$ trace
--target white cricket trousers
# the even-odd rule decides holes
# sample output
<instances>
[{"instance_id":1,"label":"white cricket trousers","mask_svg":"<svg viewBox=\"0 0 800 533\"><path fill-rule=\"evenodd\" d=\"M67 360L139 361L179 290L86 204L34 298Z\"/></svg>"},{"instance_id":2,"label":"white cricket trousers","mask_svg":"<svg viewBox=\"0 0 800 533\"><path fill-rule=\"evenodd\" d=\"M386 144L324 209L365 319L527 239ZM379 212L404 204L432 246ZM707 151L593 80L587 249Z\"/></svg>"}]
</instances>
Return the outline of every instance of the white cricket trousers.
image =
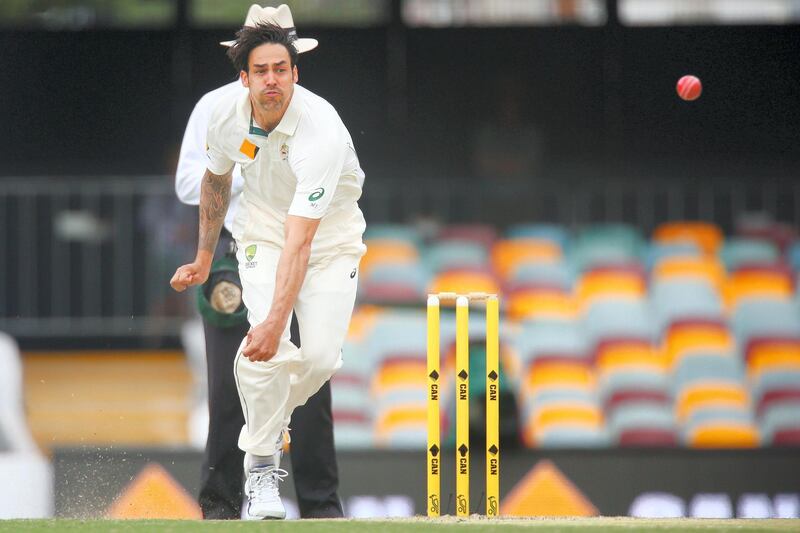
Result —
<instances>
[{"instance_id":1,"label":"white cricket trousers","mask_svg":"<svg viewBox=\"0 0 800 533\"><path fill-rule=\"evenodd\" d=\"M280 447L279 438L282 430L288 426L293 410L307 401L342 366L341 349L349 326L357 290L359 255L341 255L321 264L309 265L304 281L294 305L294 311L298 320L301 343L300 349L290 341L290 319L286 325L277 353L272 359L264 362L252 362L241 353L246 341L245 337L234 360L234 372L245 421L238 442L239 447L250 454L266 456L274 454ZM243 300L249 312L248 318L252 328L265 320L271 307L280 250L260 244L238 243L237 257L243 290Z\"/></svg>"}]
</instances>

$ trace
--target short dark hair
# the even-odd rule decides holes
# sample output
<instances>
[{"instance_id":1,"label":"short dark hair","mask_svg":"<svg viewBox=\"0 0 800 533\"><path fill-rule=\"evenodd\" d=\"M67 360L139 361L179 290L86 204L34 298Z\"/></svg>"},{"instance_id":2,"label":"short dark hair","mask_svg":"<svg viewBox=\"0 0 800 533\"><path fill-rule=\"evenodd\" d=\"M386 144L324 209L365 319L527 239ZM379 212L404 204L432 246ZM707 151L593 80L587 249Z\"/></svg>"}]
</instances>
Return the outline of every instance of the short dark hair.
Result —
<instances>
[{"instance_id":1,"label":"short dark hair","mask_svg":"<svg viewBox=\"0 0 800 533\"><path fill-rule=\"evenodd\" d=\"M248 71L249 54L259 46L270 43L282 45L286 48L289 54L291 67L296 66L299 55L293 43L288 31L276 25L267 23L260 23L253 27L244 26L237 32L235 44L228 49L227 54L237 71Z\"/></svg>"}]
</instances>

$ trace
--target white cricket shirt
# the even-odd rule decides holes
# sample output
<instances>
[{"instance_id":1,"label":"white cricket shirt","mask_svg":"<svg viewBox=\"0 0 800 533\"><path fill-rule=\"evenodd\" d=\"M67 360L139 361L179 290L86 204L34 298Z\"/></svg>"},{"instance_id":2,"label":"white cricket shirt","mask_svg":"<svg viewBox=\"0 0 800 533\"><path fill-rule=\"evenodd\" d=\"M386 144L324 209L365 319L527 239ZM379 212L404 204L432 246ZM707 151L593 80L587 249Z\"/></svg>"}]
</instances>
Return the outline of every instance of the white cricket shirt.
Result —
<instances>
[{"instance_id":1,"label":"white cricket shirt","mask_svg":"<svg viewBox=\"0 0 800 533\"><path fill-rule=\"evenodd\" d=\"M361 195L364 178L350 135L334 108L326 100L295 84L292 98L280 123L270 132L263 131L252 118L249 92L224 98L213 111L207 134L207 168L217 175L225 174L236 164L240 165L244 183L241 202L233 223L233 236L240 243L256 242L282 248L284 244L284 225L287 214L321 220L311 247L311 263L341 253L363 254L366 248L361 239L366 223L357 203Z\"/></svg>"},{"instance_id":2,"label":"white cricket shirt","mask_svg":"<svg viewBox=\"0 0 800 533\"><path fill-rule=\"evenodd\" d=\"M207 167L206 146L206 137L210 119L212 112L218 103L224 99L248 92L239 79L207 93L197 102L190 116L182 141L176 173L175 188L178 199L183 203L191 205L199 205L202 179ZM232 181L232 188L230 202L224 225L228 231L232 231L234 217L237 210L244 183L238 166L233 170Z\"/></svg>"}]
</instances>

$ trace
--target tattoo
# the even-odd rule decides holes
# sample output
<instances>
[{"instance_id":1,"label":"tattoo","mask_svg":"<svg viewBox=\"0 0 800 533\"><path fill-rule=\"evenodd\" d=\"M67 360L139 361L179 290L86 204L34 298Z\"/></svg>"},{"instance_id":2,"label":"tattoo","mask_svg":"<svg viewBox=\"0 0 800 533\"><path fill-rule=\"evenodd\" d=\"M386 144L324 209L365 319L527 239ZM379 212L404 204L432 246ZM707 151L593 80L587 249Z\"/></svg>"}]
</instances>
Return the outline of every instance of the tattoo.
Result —
<instances>
[{"instance_id":1,"label":"tattoo","mask_svg":"<svg viewBox=\"0 0 800 533\"><path fill-rule=\"evenodd\" d=\"M201 187L201 194L199 206L199 239L198 248L213 253L216 247L221 229L229 206L232 178L230 173L223 175L216 175L206 170Z\"/></svg>"}]
</instances>

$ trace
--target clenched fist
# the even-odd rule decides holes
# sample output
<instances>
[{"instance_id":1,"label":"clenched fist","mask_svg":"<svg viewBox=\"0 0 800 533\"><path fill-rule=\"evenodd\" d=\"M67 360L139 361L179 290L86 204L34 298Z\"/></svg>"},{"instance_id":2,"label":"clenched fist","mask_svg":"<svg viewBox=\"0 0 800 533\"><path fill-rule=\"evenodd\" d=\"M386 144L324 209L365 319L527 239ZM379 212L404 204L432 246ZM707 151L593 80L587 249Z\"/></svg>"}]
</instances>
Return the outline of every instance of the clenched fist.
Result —
<instances>
[{"instance_id":1,"label":"clenched fist","mask_svg":"<svg viewBox=\"0 0 800 533\"><path fill-rule=\"evenodd\" d=\"M205 265L196 261L192 263L183 265L178 268L170 281L171 288L179 292L184 291L187 287L202 284L208 279L210 271L210 265Z\"/></svg>"}]
</instances>

